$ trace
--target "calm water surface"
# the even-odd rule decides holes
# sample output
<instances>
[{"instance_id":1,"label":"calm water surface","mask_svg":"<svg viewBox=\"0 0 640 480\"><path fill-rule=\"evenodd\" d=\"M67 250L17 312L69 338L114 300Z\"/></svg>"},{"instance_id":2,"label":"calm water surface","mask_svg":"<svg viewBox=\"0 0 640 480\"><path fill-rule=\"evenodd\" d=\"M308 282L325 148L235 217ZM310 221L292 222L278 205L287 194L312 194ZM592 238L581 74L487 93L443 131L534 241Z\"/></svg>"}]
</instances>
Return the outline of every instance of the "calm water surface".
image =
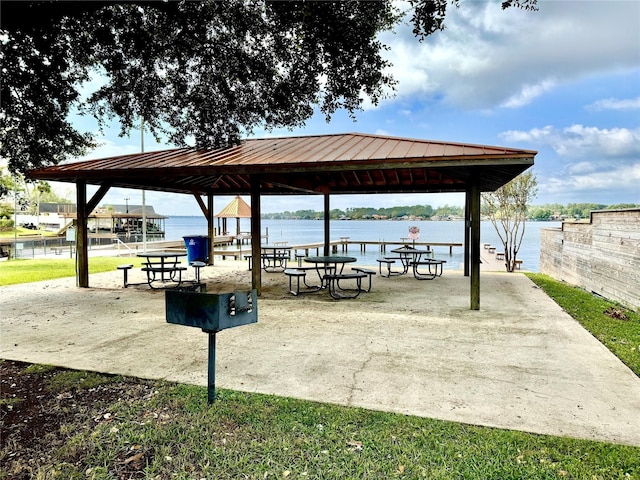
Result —
<instances>
[{"instance_id":1,"label":"calm water surface","mask_svg":"<svg viewBox=\"0 0 640 480\"><path fill-rule=\"evenodd\" d=\"M401 237L407 237L409 226L418 226L420 230L420 241L447 242L464 243L464 221L391 221L359 220L357 221L332 221L330 225L331 231L330 238L335 241L341 237L349 237L351 241L365 240L370 241L399 241ZM268 234L270 243L277 241L286 241L290 245L323 242L323 222L314 220L262 220L262 235ZM526 222L525 234L518 257L523 261L523 269L535 272L539 272L540 229L559 227L561 222ZM207 235L206 219L202 216L175 216L167 218L165 228L167 240L178 240L187 235ZM447 260L446 269L460 269L463 262L463 247L454 247L454 254L450 257L448 247L435 247L436 258ZM380 255L375 246L368 246L368 252L361 254L357 245L350 246L349 255L357 257L359 262L376 265L375 259ZM502 244L491 222L483 221L481 227L481 243L489 243L498 247ZM247 233L250 229L249 219L241 219L240 230ZM236 220L228 220L228 229L235 232Z\"/></svg>"}]
</instances>

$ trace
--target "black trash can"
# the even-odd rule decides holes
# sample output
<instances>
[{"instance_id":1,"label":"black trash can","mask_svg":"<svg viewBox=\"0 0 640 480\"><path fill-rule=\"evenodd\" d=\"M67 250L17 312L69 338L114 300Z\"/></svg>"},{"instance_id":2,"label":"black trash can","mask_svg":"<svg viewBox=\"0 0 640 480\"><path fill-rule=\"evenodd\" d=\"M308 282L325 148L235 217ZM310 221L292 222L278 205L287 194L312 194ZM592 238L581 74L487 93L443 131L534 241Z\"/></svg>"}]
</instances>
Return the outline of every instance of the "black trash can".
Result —
<instances>
[{"instance_id":1,"label":"black trash can","mask_svg":"<svg viewBox=\"0 0 640 480\"><path fill-rule=\"evenodd\" d=\"M187 259L189 264L195 261L207 262L208 258L209 246L208 237L204 235L183 236L187 253Z\"/></svg>"}]
</instances>

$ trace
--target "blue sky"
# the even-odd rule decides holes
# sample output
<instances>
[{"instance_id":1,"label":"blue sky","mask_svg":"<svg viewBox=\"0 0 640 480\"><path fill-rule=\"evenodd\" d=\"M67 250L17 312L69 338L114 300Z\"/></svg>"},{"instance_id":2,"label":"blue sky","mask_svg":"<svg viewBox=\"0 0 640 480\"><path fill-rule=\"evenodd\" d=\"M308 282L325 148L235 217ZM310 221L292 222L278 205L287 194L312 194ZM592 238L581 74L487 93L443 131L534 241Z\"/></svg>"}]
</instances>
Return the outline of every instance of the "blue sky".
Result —
<instances>
[{"instance_id":1,"label":"blue sky","mask_svg":"<svg viewBox=\"0 0 640 480\"><path fill-rule=\"evenodd\" d=\"M418 43L407 24L381 36L390 49L386 54L393 65L391 70L398 83L394 97L376 106L368 105L354 123L344 112L338 113L328 125L321 114L314 116L303 129L268 131L255 130L252 137L261 137L349 132L383 134L413 138L507 146L538 150L534 169L539 183L539 192L534 204L583 202L604 203L640 203L640 0L539 0L539 11L500 10L500 2L463 0L459 9L450 7L446 22L447 29ZM420 195L332 196L331 208L427 204L434 206L464 204L463 194L430 194ZM195 199L188 196L146 192L146 201L160 213L168 215L200 215ZM140 151L140 133L135 131L130 138L119 138L115 126L101 137L101 146L85 158L98 158ZM307 209L322 210L322 197L262 197L262 212ZM112 189L102 203L141 202L141 192ZM150 135L145 135L145 151L172 147L155 143ZM67 184L57 189L74 199L73 188ZM229 197L215 199L216 211L225 207ZM77 123L84 130L95 127Z\"/></svg>"}]
</instances>

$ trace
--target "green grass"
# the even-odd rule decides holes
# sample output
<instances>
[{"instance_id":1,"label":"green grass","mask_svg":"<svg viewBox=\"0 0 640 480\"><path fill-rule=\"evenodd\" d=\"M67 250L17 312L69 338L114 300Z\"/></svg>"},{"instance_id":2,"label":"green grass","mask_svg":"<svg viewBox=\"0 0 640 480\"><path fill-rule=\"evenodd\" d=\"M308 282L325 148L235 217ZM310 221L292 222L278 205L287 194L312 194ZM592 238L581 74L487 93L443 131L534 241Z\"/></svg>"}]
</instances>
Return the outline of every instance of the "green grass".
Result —
<instances>
[{"instance_id":1,"label":"green grass","mask_svg":"<svg viewBox=\"0 0 640 480\"><path fill-rule=\"evenodd\" d=\"M17 235L18 237L23 236L39 236L41 235L47 237L56 237L59 235L55 232L42 230L35 230L27 229L23 227L19 227L16 229L0 230L0 238L13 238Z\"/></svg>"},{"instance_id":2,"label":"green grass","mask_svg":"<svg viewBox=\"0 0 640 480\"><path fill-rule=\"evenodd\" d=\"M119 377L101 385L123 393L138 383L148 387L134 398L128 398L73 417L76 423L60 426L58 440L46 464L31 463L35 473L59 471L59 478L114 479L118 478L239 479L291 478L332 479L564 479L640 479L640 448L475 426L412 416L339 406L275 396L218 389L216 403L207 406L207 388L157 381L143 381ZM77 398L81 394L71 377L82 383L81 371L75 377L62 373L69 395L55 388L56 398Z\"/></svg>"},{"instance_id":3,"label":"green grass","mask_svg":"<svg viewBox=\"0 0 640 480\"><path fill-rule=\"evenodd\" d=\"M3 261L0 265L0 286L54 279L58 278L75 276L75 259L67 258L69 259L35 259ZM91 257L89 260L89 273L97 273L111 271L115 270L118 265L125 263L129 263L137 266L141 266L141 259L137 258L99 257Z\"/></svg>"},{"instance_id":4,"label":"green grass","mask_svg":"<svg viewBox=\"0 0 640 480\"><path fill-rule=\"evenodd\" d=\"M91 464L106 465L114 453L135 444L154 449L155 455L146 470L147 478L177 473L178 478L345 478L380 479L403 478L464 479L513 478L638 478L640 449L635 448L479 427L428 419L256 394L249 394L222 390L214 407L206 406L205 388L178 385L161 389L150 403L142 405L120 405L114 412L118 422L118 432L113 435L111 425L103 427L100 433L82 434L82 442L98 439L102 452L96 447L88 460Z\"/></svg>"},{"instance_id":5,"label":"green grass","mask_svg":"<svg viewBox=\"0 0 640 480\"><path fill-rule=\"evenodd\" d=\"M636 375L640 376L640 313L632 311L610 301L579 288L573 287L543 274L526 274L530 279L540 287L561 307L591 333L633 371ZM618 312L624 314L626 319L613 318L604 312Z\"/></svg>"}]
</instances>

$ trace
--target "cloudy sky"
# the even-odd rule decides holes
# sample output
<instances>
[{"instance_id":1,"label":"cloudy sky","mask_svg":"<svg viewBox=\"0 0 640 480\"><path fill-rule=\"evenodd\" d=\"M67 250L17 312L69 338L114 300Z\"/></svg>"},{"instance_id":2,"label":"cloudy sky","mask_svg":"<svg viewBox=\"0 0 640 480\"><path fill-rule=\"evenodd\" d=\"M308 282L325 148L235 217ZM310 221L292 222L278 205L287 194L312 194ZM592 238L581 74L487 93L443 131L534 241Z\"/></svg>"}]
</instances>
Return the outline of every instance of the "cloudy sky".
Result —
<instances>
[{"instance_id":1,"label":"cloudy sky","mask_svg":"<svg viewBox=\"0 0 640 480\"><path fill-rule=\"evenodd\" d=\"M539 183L539 192L534 204L583 202L604 203L640 203L640 0L539 0L539 11L500 10L500 2L463 0L459 9L449 8L445 31L431 36L421 43L414 38L408 25L399 26L394 33L385 33L381 38L391 49L386 53L394 66L391 70L398 83L395 96L375 107L369 106L353 121L344 114L337 114L329 125L320 114L310 120L303 129L253 132L255 137L357 132L436 140L497 145L538 150L534 169ZM332 196L332 208L426 204L434 206L465 204L462 194L423 195ZM148 192L145 200L163 215L200 215L195 199L186 196ZM140 151L139 131L130 138L119 138L115 127L101 139L102 145L87 158L97 158ZM322 197L267 197L262 200L262 212L274 212L307 208L322 210ZM126 196L132 204L141 202L141 192L112 189L102 203L123 203ZM146 152L168 147L157 144L147 135L144 142ZM216 210L221 209L229 198L216 199Z\"/></svg>"}]
</instances>

